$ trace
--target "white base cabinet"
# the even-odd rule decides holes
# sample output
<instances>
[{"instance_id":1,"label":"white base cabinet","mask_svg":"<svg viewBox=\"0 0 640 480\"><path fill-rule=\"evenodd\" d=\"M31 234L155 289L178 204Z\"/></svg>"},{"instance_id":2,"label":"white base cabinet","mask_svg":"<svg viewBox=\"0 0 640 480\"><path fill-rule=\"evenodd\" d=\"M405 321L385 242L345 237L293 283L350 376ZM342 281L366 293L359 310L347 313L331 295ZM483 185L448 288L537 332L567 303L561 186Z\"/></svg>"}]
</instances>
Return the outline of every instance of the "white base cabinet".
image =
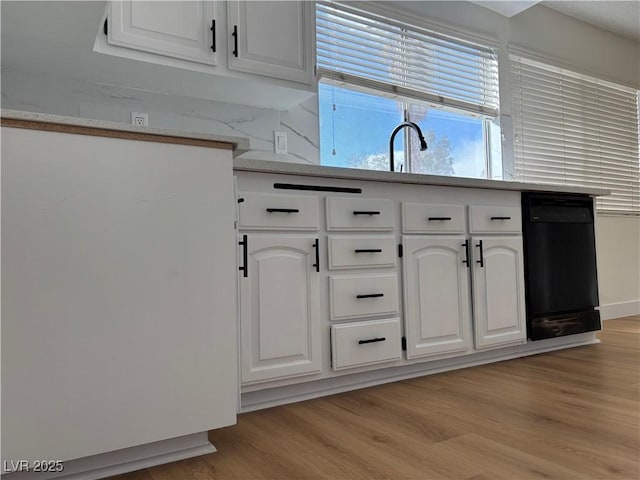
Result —
<instances>
[{"instance_id":1,"label":"white base cabinet","mask_svg":"<svg viewBox=\"0 0 640 480\"><path fill-rule=\"evenodd\" d=\"M241 373L242 384L248 384L315 373L321 371L319 278L314 265L316 254L316 236L304 235L268 235L250 234L241 236L241 252L240 265L243 270L240 276Z\"/></svg>"},{"instance_id":2,"label":"white base cabinet","mask_svg":"<svg viewBox=\"0 0 640 480\"><path fill-rule=\"evenodd\" d=\"M523 343L526 336L524 294L523 249L521 236L473 236L472 240L475 262L473 269L475 338L476 349L480 349L512 343Z\"/></svg>"},{"instance_id":3,"label":"white base cabinet","mask_svg":"<svg viewBox=\"0 0 640 480\"><path fill-rule=\"evenodd\" d=\"M467 254L465 246L466 237L461 236L403 236L404 253L403 258L404 278L405 322L407 358L412 359L433 355L467 351L471 346L471 306L469 286L469 272Z\"/></svg>"},{"instance_id":4,"label":"white base cabinet","mask_svg":"<svg viewBox=\"0 0 640 480\"><path fill-rule=\"evenodd\" d=\"M240 172L237 177L239 201L239 231L247 236L248 278L240 271L242 395L321 382L341 376L346 386L351 375L389 376L395 367L418 367L420 363L460 362L463 356L491 355L490 350L517 346L526 342L520 215L520 193L414 185L397 185L378 182L360 182L313 177L288 177L285 181L280 175ZM239 266L244 267L242 245ZM314 250L314 240L319 240L320 249Z\"/></svg>"}]
</instances>

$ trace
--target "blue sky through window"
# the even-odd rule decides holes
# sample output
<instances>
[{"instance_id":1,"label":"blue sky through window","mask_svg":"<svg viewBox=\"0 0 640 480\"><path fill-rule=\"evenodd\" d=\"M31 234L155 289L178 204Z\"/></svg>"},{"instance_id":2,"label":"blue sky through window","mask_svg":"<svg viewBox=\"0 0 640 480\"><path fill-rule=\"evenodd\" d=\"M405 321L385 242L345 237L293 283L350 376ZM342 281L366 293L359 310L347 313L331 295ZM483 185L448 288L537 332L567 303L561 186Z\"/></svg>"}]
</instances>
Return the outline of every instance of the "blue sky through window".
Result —
<instances>
[{"instance_id":1,"label":"blue sky through window","mask_svg":"<svg viewBox=\"0 0 640 480\"><path fill-rule=\"evenodd\" d=\"M319 85L319 97L321 161L322 165L362 168L388 168L389 137L393 129L403 121L403 103L380 96L368 94L322 82ZM487 178L484 142L483 119L464 114L429 108L424 116L424 107L415 105L411 107L411 119L419 124L429 144L429 156L449 154L454 176ZM396 161L402 160L404 147L403 135L397 135L394 151ZM422 173L444 174L420 167L421 163L414 158L414 171Z\"/></svg>"}]
</instances>

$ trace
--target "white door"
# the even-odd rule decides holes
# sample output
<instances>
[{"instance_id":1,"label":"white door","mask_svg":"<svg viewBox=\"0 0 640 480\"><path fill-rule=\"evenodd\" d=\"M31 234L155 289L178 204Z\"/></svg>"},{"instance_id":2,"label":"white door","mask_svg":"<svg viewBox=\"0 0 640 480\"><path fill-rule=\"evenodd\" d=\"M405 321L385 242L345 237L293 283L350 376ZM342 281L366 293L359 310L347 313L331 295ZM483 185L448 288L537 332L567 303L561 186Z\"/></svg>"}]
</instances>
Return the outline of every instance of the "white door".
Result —
<instances>
[{"instance_id":1,"label":"white door","mask_svg":"<svg viewBox=\"0 0 640 480\"><path fill-rule=\"evenodd\" d=\"M523 343L526 337L524 296L523 249L521 236L507 237L473 237L473 274L475 335L476 349L513 343Z\"/></svg>"},{"instance_id":2,"label":"white door","mask_svg":"<svg viewBox=\"0 0 640 480\"><path fill-rule=\"evenodd\" d=\"M112 1L109 18L108 41L111 44L135 49L157 54L206 64L215 65L219 39L215 39L216 5L214 1Z\"/></svg>"},{"instance_id":3,"label":"white door","mask_svg":"<svg viewBox=\"0 0 640 480\"><path fill-rule=\"evenodd\" d=\"M240 246L239 266L247 269L240 273L241 347L242 383L246 384L319 372L321 368L319 301L319 275L315 269L316 255L316 236L249 235L245 237L241 235L240 239L247 244ZM246 264L245 261L244 248L246 248Z\"/></svg>"},{"instance_id":4,"label":"white door","mask_svg":"<svg viewBox=\"0 0 640 480\"><path fill-rule=\"evenodd\" d=\"M310 84L312 79L313 2L299 1L228 1L228 69L263 75L280 79Z\"/></svg>"},{"instance_id":5,"label":"white door","mask_svg":"<svg viewBox=\"0 0 640 480\"><path fill-rule=\"evenodd\" d=\"M464 351L470 348L470 314L469 271L464 236L403 236L404 252L403 256L404 276L405 326L407 341L407 356L409 359L432 355Z\"/></svg>"}]
</instances>

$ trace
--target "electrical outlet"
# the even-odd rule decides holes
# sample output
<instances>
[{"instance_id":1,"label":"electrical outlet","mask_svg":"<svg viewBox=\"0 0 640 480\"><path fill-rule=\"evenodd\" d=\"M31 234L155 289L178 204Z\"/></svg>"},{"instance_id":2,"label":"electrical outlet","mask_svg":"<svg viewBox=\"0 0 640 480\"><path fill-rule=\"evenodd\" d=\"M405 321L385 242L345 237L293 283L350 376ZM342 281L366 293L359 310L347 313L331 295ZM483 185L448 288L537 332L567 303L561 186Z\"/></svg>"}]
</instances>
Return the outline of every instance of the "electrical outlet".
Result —
<instances>
[{"instance_id":1,"label":"electrical outlet","mask_svg":"<svg viewBox=\"0 0 640 480\"><path fill-rule=\"evenodd\" d=\"M148 114L146 113L135 112L131 112L131 121L132 125L139 127L144 127L148 126Z\"/></svg>"},{"instance_id":2,"label":"electrical outlet","mask_svg":"<svg viewBox=\"0 0 640 480\"><path fill-rule=\"evenodd\" d=\"M278 131L274 131L274 150L276 154L287 154L287 137L286 132Z\"/></svg>"}]
</instances>

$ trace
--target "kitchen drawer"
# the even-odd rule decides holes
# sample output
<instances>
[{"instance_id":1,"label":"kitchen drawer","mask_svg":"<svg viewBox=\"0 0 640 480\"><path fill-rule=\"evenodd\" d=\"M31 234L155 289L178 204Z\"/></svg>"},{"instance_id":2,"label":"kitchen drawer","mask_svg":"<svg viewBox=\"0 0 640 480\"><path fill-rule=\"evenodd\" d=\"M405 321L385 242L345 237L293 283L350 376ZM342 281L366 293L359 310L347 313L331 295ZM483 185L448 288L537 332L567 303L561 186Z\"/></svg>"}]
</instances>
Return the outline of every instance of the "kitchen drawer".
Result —
<instances>
[{"instance_id":1,"label":"kitchen drawer","mask_svg":"<svg viewBox=\"0 0 640 480\"><path fill-rule=\"evenodd\" d=\"M332 231L386 231L393 230L395 226L394 217L394 202L388 199L370 199L356 198L328 197L326 202L327 230Z\"/></svg>"},{"instance_id":2,"label":"kitchen drawer","mask_svg":"<svg viewBox=\"0 0 640 480\"><path fill-rule=\"evenodd\" d=\"M350 323L331 326L332 366L333 370L339 370L398 360L401 360L401 331L399 318Z\"/></svg>"},{"instance_id":3,"label":"kitchen drawer","mask_svg":"<svg viewBox=\"0 0 640 480\"><path fill-rule=\"evenodd\" d=\"M398 313L398 280L396 272L389 274L329 276L330 302L330 320L339 320L372 316L393 315Z\"/></svg>"},{"instance_id":4,"label":"kitchen drawer","mask_svg":"<svg viewBox=\"0 0 640 480\"><path fill-rule=\"evenodd\" d=\"M484 205L480 206L469 206L469 230L471 234L484 233L520 233L522 228L521 219L521 208L508 206L491 206Z\"/></svg>"},{"instance_id":5,"label":"kitchen drawer","mask_svg":"<svg viewBox=\"0 0 640 480\"><path fill-rule=\"evenodd\" d=\"M463 205L430 204L410 203L402 203L403 233L407 234L416 233L439 233L448 234L465 232L465 209Z\"/></svg>"},{"instance_id":6,"label":"kitchen drawer","mask_svg":"<svg viewBox=\"0 0 640 480\"><path fill-rule=\"evenodd\" d=\"M306 196L253 193L241 193L237 196L245 200L239 204L239 229L271 230L297 230L312 231L319 230L320 225L319 218L319 199L315 196Z\"/></svg>"},{"instance_id":7,"label":"kitchen drawer","mask_svg":"<svg viewBox=\"0 0 640 480\"><path fill-rule=\"evenodd\" d=\"M328 238L328 256L330 269L359 268L386 267L392 267L396 266L396 242L395 237L391 235L385 236L374 235L346 236L330 235Z\"/></svg>"}]
</instances>

